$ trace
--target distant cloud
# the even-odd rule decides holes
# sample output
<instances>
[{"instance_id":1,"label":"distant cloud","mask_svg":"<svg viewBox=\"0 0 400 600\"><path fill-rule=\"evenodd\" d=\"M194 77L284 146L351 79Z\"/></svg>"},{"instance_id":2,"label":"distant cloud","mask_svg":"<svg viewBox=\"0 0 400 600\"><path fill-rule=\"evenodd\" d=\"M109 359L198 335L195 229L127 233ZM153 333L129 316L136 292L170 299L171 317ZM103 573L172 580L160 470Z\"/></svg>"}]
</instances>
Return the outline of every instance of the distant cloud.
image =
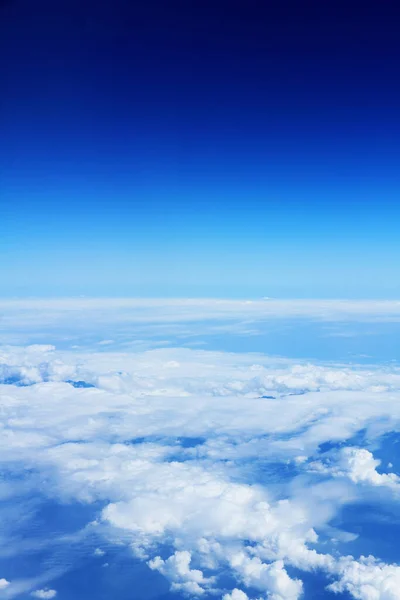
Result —
<instances>
[{"instance_id":1,"label":"distant cloud","mask_svg":"<svg viewBox=\"0 0 400 600\"><path fill-rule=\"evenodd\" d=\"M99 347L118 342L116 337L105 338L99 335L99 331L109 331L107 335L114 336L119 325L123 324L125 329L133 326L145 335L150 333L167 334L180 328L182 332L242 331L245 335L257 333L256 323L276 319L311 319L327 323L350 322L400 322L400 301L366 300L329 300L279 299L239 300L193 299L106 299L73 298L69 299L42 299L0 300L0 316L3 339L18 340L29 340L32 333L36 333L33 339L38 340L50 327L63 335L66 330L77 338L84 332L89 332L99 337L93 346ZM349 335L345 330L338 335Z\"/></svg>"},{"instance_id":2,"label":"distant cloud","mask_svg":"<svg viewBox=\"0 0 400 600\"><path fill-rule=\"evenodd\" d=\"M0 581L0 590L7 588L10 584L10 582L4 578L1 578Z\"/></svg>"},{"instance_id":3,"label":"distant cloud","mask_svg":"<svg viewBox=\"0 0 400 600\"><path fill-rule=\"evenodd\" d=\"M50 589L42 589L34 591L30 595L41 600L50 600L56 597L57 593L56 590Z\"/></svg>"}]
</instances>

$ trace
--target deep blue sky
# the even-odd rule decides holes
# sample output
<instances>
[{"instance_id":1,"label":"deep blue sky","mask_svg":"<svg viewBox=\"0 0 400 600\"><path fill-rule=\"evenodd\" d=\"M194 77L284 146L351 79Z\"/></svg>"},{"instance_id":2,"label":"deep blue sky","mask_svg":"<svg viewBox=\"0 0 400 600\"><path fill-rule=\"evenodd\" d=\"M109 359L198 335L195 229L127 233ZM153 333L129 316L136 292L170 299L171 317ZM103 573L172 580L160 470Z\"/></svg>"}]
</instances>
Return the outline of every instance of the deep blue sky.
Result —
<instances>
[{"instance_id":1,"label":"deep blue sky","mask_svg":"<svg viewBox=\"0 0 400 600\"><path fill-rule=\"evenodd\" d=\"M1 96L0 209L0 295L100 294L105 295L337 296L400 297L399 193L400 125L400 19L395 2L371 3L360 7L351 2L267 2L87 0L3 0L0 5Z\"/></svg>"}]
</instances>

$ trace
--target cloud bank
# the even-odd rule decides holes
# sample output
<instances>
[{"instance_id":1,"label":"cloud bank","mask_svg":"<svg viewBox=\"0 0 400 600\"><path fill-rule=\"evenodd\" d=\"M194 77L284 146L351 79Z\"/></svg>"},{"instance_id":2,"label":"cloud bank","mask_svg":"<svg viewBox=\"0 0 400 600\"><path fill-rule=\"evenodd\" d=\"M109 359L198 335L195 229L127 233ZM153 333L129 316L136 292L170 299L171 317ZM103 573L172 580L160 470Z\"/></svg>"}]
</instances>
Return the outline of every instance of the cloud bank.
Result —
<instances>
[{"instance_id":1,"label":"cloud bank","mask_svg":"<svg viewBox=\"0 0 400 600\"><path fill-rule=\"evenodd\" d=\"M140 342L152 336L176 336L237 334L248 336L258 335L261 324L281 323L285 321L307 321L321 324L400 323L400 301L310 300L289 300L271 299L245 300L191 299L121 299L67 298L63 299L28 299L0 300L0 335L4 343L24 345L52 336L62 343L72 339L79 344L87 344L103 333L104 337L96 342L106 347L115 343L115 337L121 342L131 343L133 331ZM346 329L327 333L332 336L351 336L352 332Z\"/></svg>"},{"instance_id":2,"label":"cloud bank","mask_svg":"<svg viewBox=\"0 0 400 600\"><path fill-rule=\"evenodd\" d=\"M303 579L306 574L317 573L324 578L327 594L347 593L356 600L400 600L400 566L377 557L350 552L356 535L333 523L345 506L361 505L379 492L381 503L397 503L400 486L399 475L375 456L387 434L400 431L400 370L394 366L353 366L299 362L260 355L233 354L178 348L131 353L60 351L46 344L24 347L3 346L0 351L1 410L0 465L4 474L0 494L8 503L18 503L40 488L41 497L61 504L77 502L93 508L93 514L78 535L88 546L87 555L103 556L102 546L125 545L135 557L148 565L149 578L156 571L168 580L173 591L191 598L210 595L228 600L295 600L312 598ZM55 589L38 587L38 578L24 584L0 572L0 597L11 598L27 591L37 598L55 598ZM22 547L12 547L13 531L3 541L8 553L24 551Z\"/></svg>"}]
</instances>

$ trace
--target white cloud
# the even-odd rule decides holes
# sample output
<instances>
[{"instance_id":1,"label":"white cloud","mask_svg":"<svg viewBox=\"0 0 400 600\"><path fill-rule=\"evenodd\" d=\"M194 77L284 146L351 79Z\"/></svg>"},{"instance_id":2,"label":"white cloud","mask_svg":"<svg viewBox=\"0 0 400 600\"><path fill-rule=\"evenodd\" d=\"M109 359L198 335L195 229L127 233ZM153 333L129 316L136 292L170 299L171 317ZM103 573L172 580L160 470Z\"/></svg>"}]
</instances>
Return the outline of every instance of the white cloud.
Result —
<instances>
[{"instance_id":1,"label":"white cloud","mask_svg":"<svg viewBox=\"0 0 400 600\"><path fill-rule=\"evenodd\" d=\"M41 600L50 600L56 597L57 593L56 590L52 589L42 589L34 591L31 594L32 596Z\"/></svg>"},{"instance_id":2,"label":"white cloud","mask_svg":"<svg viewBox=\"0 0 400 600\"><path fill-rule=\"evenodd\" d=\"M279 560L269 564L264 563L257 557L250 558L242 551L233 555L230 560L231 566L241 575L246 586L251 587L267 592L272 600L298 600L303 590L302 582L297 579L291 579L284 567L283 561Z\"/></svg>"},{"instance_id":3,"label":"white cloud","mask_svg":"<svg viewBox=\"0 0 400 600\"><path fill-rule=\"evenodd\" d=\"M349 319L353 321L374 318L400 318L400 302L384 300L321 300L301 299L287 300L283 299L237 300L215 299L159 299L149 298L145 299L131 298L66 298L64 299L26 299L0 300L0 310L7 315L20 315L26 324L31 319L38 320L45 317L45 322L53 324L66 314L72 318L77 317L82 321L91 313L93 319L109 318L115 322L122 320L134 322L153 321L162 322L174 320L200 320L212 318L218 320L234 316L247 317L251 316L264 317L299 316L314 317L324 320Z\"/></svg>"},{"instance_id":4,"label":"white cloud","mask_svg":"<svg viewBox=\"0 0 400 600\"><path fill-rule=\"evenodd\" d=\"M246 593L236 588L235 587L230 594L226 594L223 596L223 600L248 600L248 597Z\"/></svg>"},{"instance_id":5,"label":"white cloud","mask_svg":"<svg viewBox=\"0 0 400 600\"><path fill-rule=\"evenodd\" d=\"M338 570L340 575L340 580L330 585L329 589L334 592L348 592L357 600L400 600L400 566L380 563L372 557L361 557L359 561L346 557L339 562Z\"/></svg>"},{"instance_id":6,"label":"white cloud","mask_svg":"<svg viewBox=\"0 0 400 600\"><path fill-rule=\"evenodd\" d=\"M0 581L0 590L2 590L6 588L10 585L10 582L4 578L1 578Z\"/></svg>"},{"instance_id":7,"label":"white cloud","mask_svg":"<svg viewBox=\"0 0 400 600\"><path fill-rule=\"evenodd\" d=\"M400 301L314 300L262 300L172 299L102 299L72 298L67 299L48 299L0 300L0 314L3 340L8 339L11 343L26 344L31 340L48 339L49 332L63 342L67 339L79 342L89 333L97 337L94 346L104 341L104 335L117 342L122 340L132 345L132 336L126 333L133 330L144 338L155 333L174 336L178 334L235 332L240 335L258 334L259 328L257 323L279 319L310 319L322 322L400 322Z\"/></svg>"},{"instance_id":8,"label":"white cloud","mask_svg":"<svg viewBox=\"0 0 400 600\"><path fill-rule=\"evenodd\" d=\"M345 448L342 452L342 462L347 469L350 479L356 483L365 483L377 486L386 486L400 490L400 478L394 473L384 474L379 473L376 469L380 464L380 461L375 459L372 453L365 449L361 448Z\"/></svg>"},{"instance_id":9,"label":"white cloud","mask_svg":"<svg viewBox=\"0 0 400 600\"><path fill-rule=\"evenodd\" d=\"M204 587L209 581L199 569L190 569L191 557L190 551L177 551L165 561L158 556L148 562L149 565L152 570L157 570L169 579L172 583L172 589L180 590L192 595L200 595L204 593Z\"/></svg>"},{"instance_id":10,"label":"white cloud","mask_svg":"<svg viewBox=\"0 0 400 600\"><path fill-rule=\"evenodd\" d=\"M336 476L347 477L356 484L361 484L373 486L384 486L396 491L400 491L400 477L394 473L379 473L376 469L380 466L381 461L374 458L373 454L366 449L355 447L345 447L324 462L315 461L309 465L309 470Z\"/></svg>"},{"instance_id":11,"label":"white cloud","mask_svg":"<svg viewBox=\"0 0 400 600\"><path fill-rule=\"evenodd\" d=\"M228 572L239 586L225 594L225 600L246 600L248 586L272 600L299 600L302 590L301 571L321 570L335 579L331 591L347 591L357 600L399 600L389 592L397 582L397 567L372 560L343 557L332 551L330 540L319 541L344 503L363 498L366 486L380 486L382 493L389 494L399 485L398 475L377 472L379 463L368 449L351 447L330 453L323 461L318 446L329 441L345 442L363 428L372 440L400 426L400 373L399 369L321 365L253 355L170 349L131 353L97 353L60 352L51 347L36 346L25 348L2 347L0 361L3 382L13 378L22 385L2 385L0 466L17 470L20 478L27 473L39 473L42 493L55 501L76 501L106 506L87 530L105 538L94 543L125 543L170 581L174 589L192 596L219 589L219 573ZM39 598L53 598L56 590L44 589L32 593ZM91 383L95 388L73 387L69 381ZM91 545L89 552L101 557L104 551ZM290 566L300 570L296 577L290 576ZM169 558L160 557L165 546L169 548ZM7 498L12 498L12 488L7 488ZM49 585L46 580L34 586Z\"/></svg>"}]
</instances>

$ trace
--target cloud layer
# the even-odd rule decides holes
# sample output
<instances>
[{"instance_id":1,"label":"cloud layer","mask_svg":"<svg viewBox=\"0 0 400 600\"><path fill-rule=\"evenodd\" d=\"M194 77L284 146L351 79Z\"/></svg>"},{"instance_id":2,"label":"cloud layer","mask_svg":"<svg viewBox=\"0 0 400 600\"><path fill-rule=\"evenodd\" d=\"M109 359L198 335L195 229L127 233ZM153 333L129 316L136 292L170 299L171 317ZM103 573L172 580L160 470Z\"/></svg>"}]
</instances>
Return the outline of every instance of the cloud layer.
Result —
<instances>
[{"instance_id":1,"label":"cloud layer","mask_svg":"<svg viewBox=\"0 0 400 600\"><path fill-rule=\"evenodd\" d=\"M212 594L225 600L267 599L272 600L297 600L307 593L301 574L317 572L326 579L327 594L347 593L357 600L400 600L400 566L383 562L379 556L352 555L345 547L355 536L332 526L333 520L347 504L362 503L379 490L383 502L397 502L400 486L399 476L373 455L386 433L400 430L400 372L397 368L312 364L264 356L170 349L131 353L59 352L52 347L36 345L27 347L2 347L0 352L1 410L0 462L3 472L14 475L3 479L0 494L11 503L30 496L40 483L41 496L60 503L79 502L93 507L93 516L79 534L86 541L96 535L96 544L87 552L101 557L105 552L98 547L99 537L106 545L124 544L154 572L162 573L176 592L191 597ZM24 584L0 572L0 597L10 598L27 591L37 598L55 598L56 590L47 587L46 573Z\"/></svg>"},{"instance_id":2,"label":"cloud layer","mask_svg":"<svg viewBox=\"0 0 400 600\"><path fill-rule=\"evenodd\" d=\"M117 341L121 344L131 344L134 337L137 344L155 336L161 342L173 337L180 338L202 335L214 335L235 334L249 337L259 334L265 324L281 327L283 322L306 322L318 324L331 324L332 329L325 335L351 337L353 332L343 325L371 324L400 323L400 301L316 300L278 300L272 299L246 300L190 299L109 299L73 298L69 299L48 299L0 300L0 334L3 342L23 345L37 341L52 338L62 345L68 343L86 346L95 340L104 346L112 345ZM337 331L333 326L342 324Z\"/></svg>"}]
</instances>

